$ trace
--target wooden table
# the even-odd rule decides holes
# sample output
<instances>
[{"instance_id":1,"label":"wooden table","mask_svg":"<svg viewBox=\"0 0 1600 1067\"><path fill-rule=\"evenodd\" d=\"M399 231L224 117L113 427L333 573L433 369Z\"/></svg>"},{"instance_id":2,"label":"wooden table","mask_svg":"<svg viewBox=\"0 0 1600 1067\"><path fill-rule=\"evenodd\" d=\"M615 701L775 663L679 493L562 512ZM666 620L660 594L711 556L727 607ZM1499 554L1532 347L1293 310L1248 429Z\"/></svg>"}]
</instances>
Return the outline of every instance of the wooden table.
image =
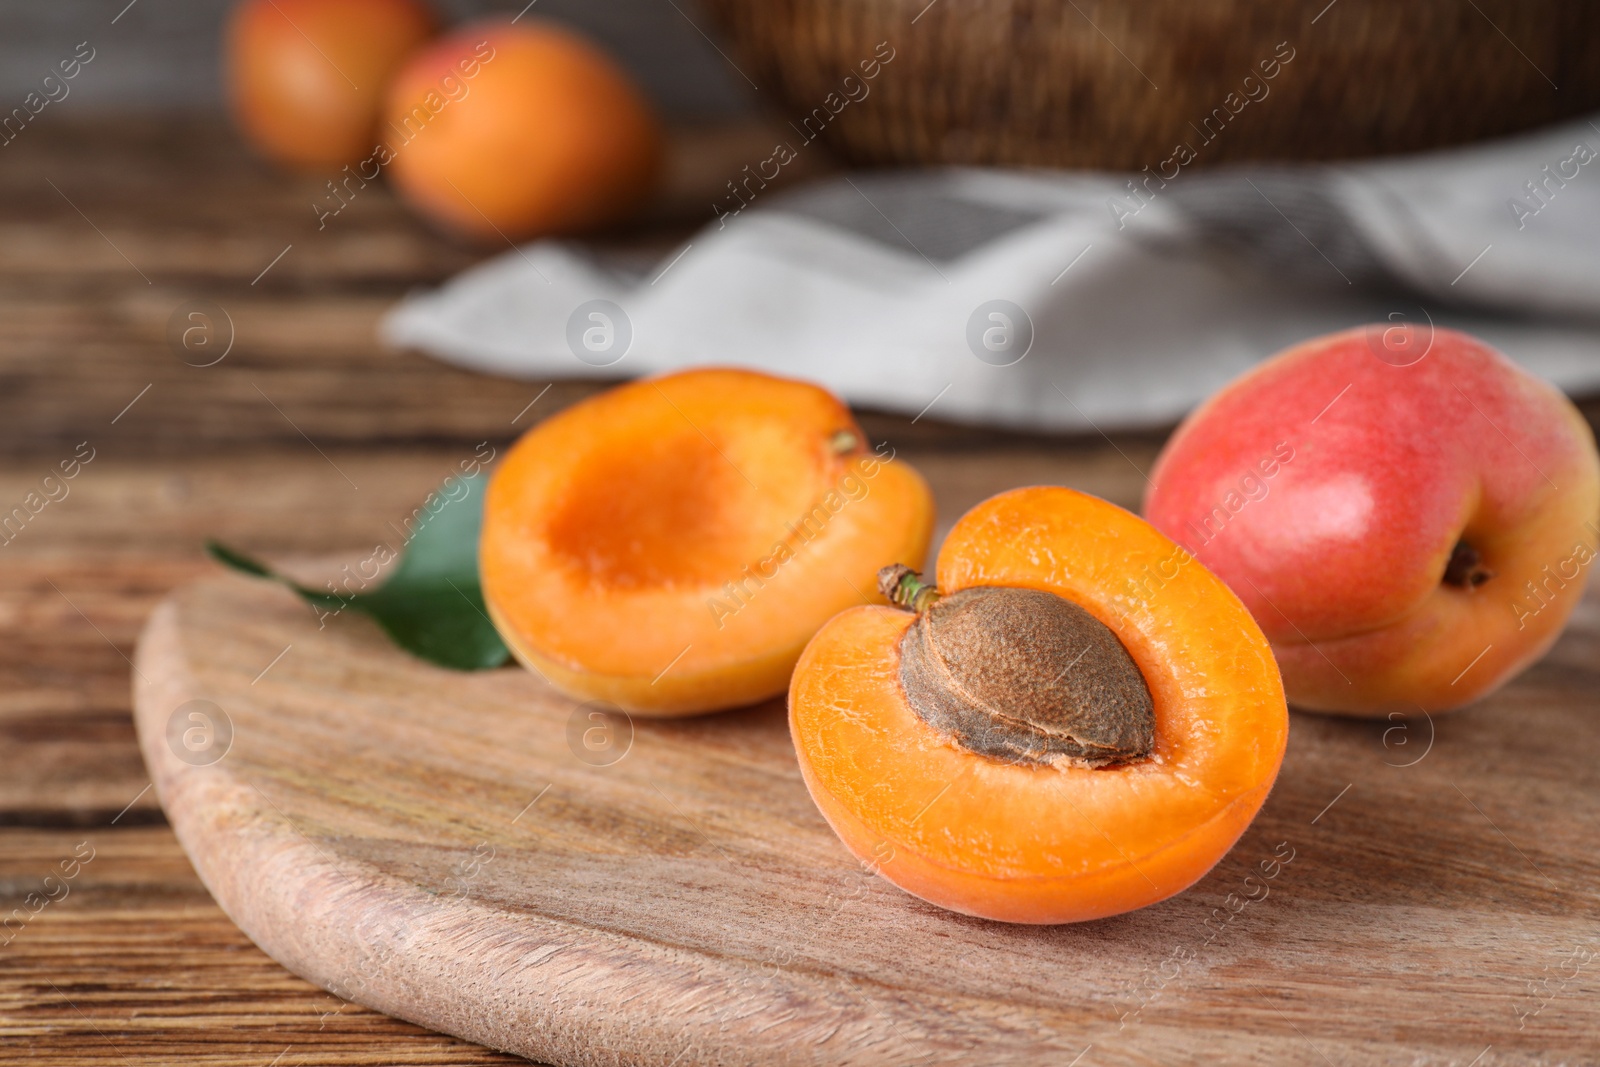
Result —
<instances>
[{"instance_id":1,"label":"wooden table","mask_svg":"<svg viewBox=\"0 0 1600 1067\"><path fill-rule=\"evenodd\" d=\"M512 423L543 386L482 378L377 346L374 322L410 286L435 283L478 257L428 234L376 186L320 233L311 208L321 182L278 175L252 161L220 124L71 124L51 114L6 151L0 188L0 503L7 510L84 441L95 455L64 499L48 504L0 554L0 915L22 904L62 862L85 857L67 895L46 905L0 949L0 1060L25 1063L472 1064L519 1061L346 1004L289 974L255 948L211 901L167 826L136 748L129 712L129 656L145 616L173 586L211 570L199 547L211 535L268 556L339 551L377 541L480 441L506 442L533 420L590 393L594 386L557 382L529 413ZM1065 439L1001 434L868 414L868 433L895 443L934 483L944 524L994 490L1032 482L1067 483L1134 506L1160 437ZM215 367L187 366L167 343L168 317L195 298L222 304L235 324L235 345ZM669 204L686 205L752 142L741 134L687 138ZM649 257L692 226L666 211L657 226L603 241L620 256Z\"/></svg>"}]
</instances>

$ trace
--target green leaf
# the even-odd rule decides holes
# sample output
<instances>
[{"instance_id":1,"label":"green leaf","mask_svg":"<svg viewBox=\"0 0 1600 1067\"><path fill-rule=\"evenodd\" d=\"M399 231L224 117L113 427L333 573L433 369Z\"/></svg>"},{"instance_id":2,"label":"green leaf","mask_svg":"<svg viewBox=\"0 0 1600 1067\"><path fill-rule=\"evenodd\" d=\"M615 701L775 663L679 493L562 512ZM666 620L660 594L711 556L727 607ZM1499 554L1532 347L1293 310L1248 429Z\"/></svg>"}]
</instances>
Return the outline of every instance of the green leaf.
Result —
<instances>
[{"instance_id":1,"label":"green leaf","mask_svg":"<svg viewBox=\"0 0 1600 1067\"><path fill-rule=\"evenodd\" d=\"M501 666L510 656L507 648L489 619L477 571L477 553L486 476L453 478L425 501L398 566L383 586L371 592L341 594L301 585L252 558L212 540L205 545L211 556L234 571L283 583L323 613L353 609L369 616L403 649L427 661L455 670L478 670Z\"/></svg>"}]
</instances>

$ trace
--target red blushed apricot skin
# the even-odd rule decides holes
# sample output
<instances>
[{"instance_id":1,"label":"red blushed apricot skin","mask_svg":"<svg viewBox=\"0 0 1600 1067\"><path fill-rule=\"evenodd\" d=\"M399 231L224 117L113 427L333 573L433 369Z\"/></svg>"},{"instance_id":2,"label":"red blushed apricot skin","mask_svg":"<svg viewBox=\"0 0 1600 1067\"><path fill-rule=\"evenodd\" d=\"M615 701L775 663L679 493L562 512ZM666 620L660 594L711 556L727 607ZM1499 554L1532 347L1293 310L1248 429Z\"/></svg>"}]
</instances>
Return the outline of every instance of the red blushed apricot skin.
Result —
<instances>
[{"instance_id":1,"label":"red blushed apricot skin","mask_svg":"<svg viewBox=\"0 0 1600 1067\"><path fill-rule=\"evenodd\" d=\"M891 608L859 607L835 617L811 640L795 670L790 692L790 723L803 777L822 814L854 855L899 887L942 907L985 918L1022 923L1062 923L1105 917L1163 900L1196 882L1230 849L1264 802L1282 760L1288 730L1283 691L1264 637L1241 604L1221 582L1146 523L1104 501L1054 487L1017 490L986 501L956 524L939 555L938 583L947 593L985 584L1043 589L1077 602L1117 634L1146 679L1156 710L1156 749L1146 761L1103 769L1024 767L975 755L942 738L908 707L899 680L899 642L914 616Z\"/></svg>"},{"instance_id":2,"label":"red blushed apricot skin","mask_svg":"<svg viewBox=\"0 0 1600 1067\"><path fill-rule=\"evenodd\" d=\"M1291 703L1308 709L1358 715L1445 710L1479 699L1540 657L1555 640L1582 594L1600 519L1600 464L1588 425L1565 397L1468 335L1439 329L1432 335L1370 327L1313 339L1274 358L1215 395L1179 428L1153 470L1144 514L1230 584L1262 625L1277 655ZM1458 540L1477 548L1494 577L1474 590L1442 584L1445 567ZM1417 362L1396 366L1425 348Z\"/></svg>"},{"instance_id":3,"label":"red blushed apricot skin","mask_svg":"<svg viewBox=\"0 0 1600 1067\"><path fill-rule=\"evenodd\" d=\"M490 617L518 659L570 695L609 701L641 715L679 716L745 705L783 693L802 648L822 622L875 592L874 575L883 556L923 559L932 530L933 506L927 486L909 464L866 451L862 432L837 397L806 383L748 371L712 368L670 374L621 386L559 413L526 433L498 465L488 489L478 563ZM855 442L838 452L841 435Z\"/></svg>"}]
</instances>

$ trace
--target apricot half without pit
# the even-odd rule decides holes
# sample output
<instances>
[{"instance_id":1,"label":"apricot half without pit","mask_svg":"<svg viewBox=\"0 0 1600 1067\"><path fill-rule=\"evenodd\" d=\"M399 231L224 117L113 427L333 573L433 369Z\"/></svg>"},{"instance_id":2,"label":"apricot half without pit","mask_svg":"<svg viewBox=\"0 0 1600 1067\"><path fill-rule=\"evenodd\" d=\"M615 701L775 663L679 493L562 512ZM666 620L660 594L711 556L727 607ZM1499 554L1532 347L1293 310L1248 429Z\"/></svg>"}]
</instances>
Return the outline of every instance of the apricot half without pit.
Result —
<instances>
[{"instance_id":1,"label":"apricot half without pit","mask_svg":"<svg viewBox=\"0 0 1600 1067\"><path fill-rule=\"evenodd\" d=\"M505 456L488 488L480 548L480 575L490 616L517 658L569 695L606 700L632 712L669 717L746 705L782 693L805 642L833 615L851 606L877 601L875 573L884 559L923 559L934 521L931 496L920 475L886 449L874 453L845 405L825 390L803 382L743 370L700 369L632 382L575 405L531 429Z\"/></svg>"}]
</instances>

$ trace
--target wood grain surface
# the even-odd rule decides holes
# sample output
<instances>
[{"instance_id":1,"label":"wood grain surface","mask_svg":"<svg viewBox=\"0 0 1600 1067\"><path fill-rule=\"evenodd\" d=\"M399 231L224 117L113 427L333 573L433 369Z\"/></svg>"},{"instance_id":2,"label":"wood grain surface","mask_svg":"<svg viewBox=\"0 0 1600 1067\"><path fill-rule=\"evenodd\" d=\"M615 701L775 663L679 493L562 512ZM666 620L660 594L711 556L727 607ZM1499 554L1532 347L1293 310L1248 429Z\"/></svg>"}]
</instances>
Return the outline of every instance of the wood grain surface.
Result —
<instances>
[{"instance_id":1,"label":"wood grain surface","mask_svg":"<svg viewBox=\"0 0 1600 1067\"><path fill-rule=\"evenodd\" d=\"M320 233L309 206L322 182L264 168L217 118L86 118L70 105L52 109L6 149L0 172L0 496L10 507L85 439L98 451L70 491L0 550L0 916L10 915L86 840L99 851L69 892L0 935L0 1062L38 1064L488 1064L512 1059L359 1008L289 974L251 944L210 899L166 825L135 743L128 680L137 632L171 588L212 570L200 547L213 534L269 554L324 552L384 537L481 440L505 442L533 420L593 391L593 383L559 383L515 426L511 421L539 391L473 375L379 345L372 329L382 309L414 286L436 283L484 254L448 243L411 217L378 185ZM677 134L668 193L645 226L597 238L595 248L626 261L650 261L706 216L717 188L771 138L764 130L740 127ZM218 301L242 322L230 357L209 369L183 365L164 335L170 315L191 298ZM991 441L1043 453L1040 441L942 428L930 417L897 438L948 448Z\"/></svg>"},{"instance_id":2,"label":"wood grain surface","mask_svg":"<svg viewBox=\"0 0 1600 1067\"><path fill-rule=\"evenodd\" d=\"M521 668L465 675L426 666L398 652L365 620L318 621L292 594L230 575L187 586L156 611L139 645L134 692L141 745L169 818L213 896L254 940L289 968L351 999L439 1030L557 1064L855 1064L1080 1062L1086 1064L1252 1062L1469 1062L1492 1046L1497 1064L1591 1055L1600 1042L1600 966L1597 836L1600 830L1600 747L1594 694L1600 686L1600 607L1593 600L1548 662L1501 694L1455 716L1366 725L1297 715L1287 763L1266 809L1229 856L1191 892L1134 914L1080 926L1018 927L955 916L902 893L850 858L812 806L798 775L781 703L687 721L652 722L565 699ZM205 725L231 722L231 745L190 753L178 736L199 707ZM939 797L902 798L936 822Z\"/></svg>"},{"instance_id":3,"label":"wood grain surface","mask_svg":"<svg viewBox=\"0 0 1600 1067\"><path fill-rule=\"evenodd\" d=\"M306 443L257 449L197 448L181 455L132 435L115 439L75 482L71 497L50 507L0 557L0 916L20 907L83 841L97 851L61 900L53 901L21 928L0 935L0 1061L47 1065L196 1063L256 1067L314 1064L490 1064L514 1059L391 1019L335 996L285 971L251 942L215 904L169 829L137 747L131 714L130 664L138 631L173 587L218 573L200 551L205 537L217 536L275 559L382 540L475 444L325 450L327 461ZM1016 479L1070 483L1131 504L1142 482L1132 463L1149 466L1152 444L1120 438L1122 454L1104 441L907 450L956 513ZM0 495L17 500L57 456L41 450L0 460ZM907 436L927 437L926 418ZM352 490L335 466L361 486Z\"/></svg>"},{"instance_id":4,"label":"wood grain surface","mask_svg":"<svg viewBox=\"0 0 1600 1067\"><path fill-rule=\"evenodd\" d=\"M289 973L257 948L211 899L166 823L134 739L129 664L140 628L174 587L217 574L200 547L212 535L276 559L375 544L480 440L501 441L593 388L558 385L516 426L510 421L536 393L379 347L370 330L385 303L476 259L410 220L378 186L320 234L307 204L321 183L262 170L217 122L80 121L67 105L8 148L0 172L0 500L16 502L83 439L99 451L71 491L0 551L0 915L10 915L85 842L96 851L61 897L0 938L0 1062L42 1065L501 1064L521 1061L348 1003ZM1595 1063L1595 967L1572 968L1575 924L1592 936L1593 878L1557 860L1566 838L1546 843L1544 826L1592 809L1595 793L1586 735L1535 784L1506 794L1455 778L1482 813L1437 779L1413 779L1399 808L1371 789L1387 776L1440 770L1441 747L1409 771L1382 765L1414 758L1391 736L1295 715L1289 768L1315 736L1352 737L1327 766L1326 798L1352 785L1325 815L1268 807L1295 846L1348 817L1338 850L1301 852L1260 906L1251 904L1193 967L1177 955L1124 997L1151 997L1138 1019L1173 1027L1171 1063L1187 1053L1163 979L1232 1012L1224 992L1268 966L1303 968L1308 978L1265 989L1279 999L1206 1023L1286 1039L1301 1027L1330 1059L1293 1044L1282 1062L1468 1064L1492 1041L1477 1063ZM866 413L870 433L889 439L930 478L946 523L985 495L1018 483L1062 483L1135 504L1160 437L1032 437L941 426L935 410L917 422ZM1492 779L1505 755L1544 752L1552 702L1593 665L1592 651L1572 637L1518 687L1533 703L1510 713L1477 708L1441 725L1440 745L1459 735L1456 758ZM179 301L208 297L249 319L230 358L212 369L182 366L163 335ZM1367 910L1406 931L1350 960L1321 936L1318 917L1333 905ZM1361 993L1368 953L1396 962L1445 995ZM669 221L601 242L619 255L647 256L681 238L684 224ZM1205 916L1239 887L1210 881L1172 904ZM1368 1000L1366 1018L1315 1021L1329 992ZM1577 902L1540 895L1524 854L1560 885L1584 890ZM1318 865L1342 875L1298 897L1293 877ZM692 160L704 176L728 160L707 148ZM1091 1067L1108 1046L1097 1044L1078 1065ZM1498 933L1473 932L1486 912ZM1335 1029L1356 1053L1323 1038ZM251 389L254 381L295 425ZM1580 625L1594 632L1592 600ZM287 243L296 247L258 278Z\"/></svg>"}]
</instances>

